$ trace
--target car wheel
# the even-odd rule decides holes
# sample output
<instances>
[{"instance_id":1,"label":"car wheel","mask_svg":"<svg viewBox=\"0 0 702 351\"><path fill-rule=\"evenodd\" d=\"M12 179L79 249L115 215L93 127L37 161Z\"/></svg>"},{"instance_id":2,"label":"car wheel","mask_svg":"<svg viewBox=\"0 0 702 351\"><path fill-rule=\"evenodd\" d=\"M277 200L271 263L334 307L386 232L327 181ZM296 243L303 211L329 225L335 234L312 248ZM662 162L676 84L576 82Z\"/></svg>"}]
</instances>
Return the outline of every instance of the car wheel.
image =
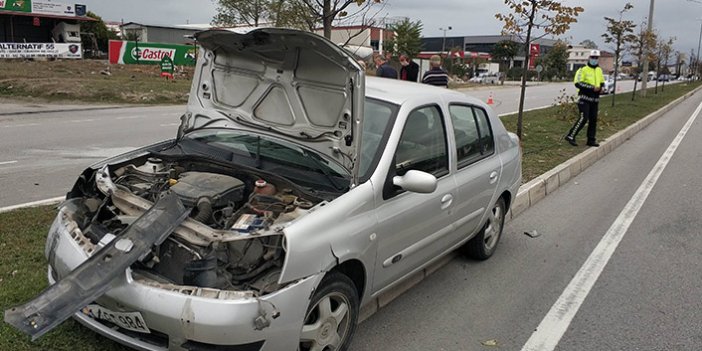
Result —
<instances>
[{"instance_id":1,"label":"car wheel","mask_svg":"<svg viewBox=\"0 0 702 351\"><path fill-rule=\"evenodd\" d=\"M504 198L500 197L490 212L486 223L478 234L465 244L463 252L467 255L472 258L480 260L485 260L491 257L497 246L503 230L506 208Z\"/></svg>"},{"instance_id":2,"label":"car wheel","mask_svg":"<svg viewBox=\"0 0 702 351\"><path fill-rule=\"evenodd\" d=\"M316 351L347 350L355 332L359 309L359 297L353 282L347 276L337 272L331 272L324 277L312 298L303 324L298 351Z\"/></svg>"}]
</instances>

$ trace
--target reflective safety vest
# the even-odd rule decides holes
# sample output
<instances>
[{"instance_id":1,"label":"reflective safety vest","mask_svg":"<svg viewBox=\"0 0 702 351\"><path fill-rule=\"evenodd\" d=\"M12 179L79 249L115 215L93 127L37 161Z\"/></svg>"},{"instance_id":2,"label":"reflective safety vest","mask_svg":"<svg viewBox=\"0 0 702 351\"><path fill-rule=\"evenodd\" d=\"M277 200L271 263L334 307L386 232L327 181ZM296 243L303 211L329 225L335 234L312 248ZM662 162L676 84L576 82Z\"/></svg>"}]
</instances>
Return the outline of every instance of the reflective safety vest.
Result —
<instances>
[{"instance_id":1,"label":"reflective safety vest","mask_svg":"<svg viewBox=\"0 0 702 351\"><path fill-rule=\"evenodd\" d=\"M599 92L594 91L594 87L602 87L605 81L602 69L598 66L593 68L587 65L580 68L576 73L574 79L574 83L578 90L581 100L596 102L599 100Z\"/></svg>"}]
</instances>

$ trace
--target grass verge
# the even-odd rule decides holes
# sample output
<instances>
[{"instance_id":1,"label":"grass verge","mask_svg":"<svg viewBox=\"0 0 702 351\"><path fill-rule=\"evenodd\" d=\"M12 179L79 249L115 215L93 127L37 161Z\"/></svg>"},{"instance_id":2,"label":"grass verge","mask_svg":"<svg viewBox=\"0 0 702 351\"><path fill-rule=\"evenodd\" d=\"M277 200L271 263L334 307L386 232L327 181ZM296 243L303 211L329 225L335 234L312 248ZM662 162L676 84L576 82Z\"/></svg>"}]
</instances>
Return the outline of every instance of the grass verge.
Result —
<instances>
[{"instance_id":1,"label":"grass verge","mask_svg":"<svg viewBox=\"0 0 702 351\"><path fill-rule=\"evenodd\" d=\"M44 246L46 235L56 213L55 207L47 206L43 207L26 209L0 214L0 312L18 304L24 303L47 287L46 274L47 270L44 255ZM35 342L31 342L28 336L21 333L8 324L0 322L0 350L27 351L49 350L54 351L129 350L108 339L100 337L95 333L70 319Z\"/></svg>"},{"instance_id":2,"label":"grass verge","mask_svg":"<svg viewBox=\"0 0 702 351\"><path fill-rule=\"evenodd\" d=\"M40 293L46 286L46 265L43 251L46 234L56 213L55 207L39 207L0 214L0 311L24 302ZM574 122L575 114L569 118L559 117L559 109L557 107L524 113L524 178L525 182L543 173L584 150L586 146L574 147L559 140ZM0 350L40 350L71 351L96 350L128 350L120 345L98 335L72 320L68 320L36 342L30 342L28 337L7 324L0 322ZM597 138L604 139L697 87L700 83L670 85L660 94L651 94L645 99L638 98L632 103L630 94L619 95L615 108L610 107L611 97L604 97L600 104L600 121ZM502 118L509 130L516 130L516 116L506 116ZM580 135L581 142L585 135Z\"/></svg>"},{"instance_id":3,"label":"grass verge","mask_svg":"<svg viewBox=\"0 0 702 351\"><path fill-rule=\"evenodd\" d=\"M16 99L26 101L102 103L109 104L123 103L150 104L183 104L187 102L192 77L193 67L187 67L176 75L176 80L166 80L160 77L160 69L158 65L111 65L106 61L88 60L27 61L23 60L0 60L0 96L8 100Z\"/></svg>"}]
</instances>

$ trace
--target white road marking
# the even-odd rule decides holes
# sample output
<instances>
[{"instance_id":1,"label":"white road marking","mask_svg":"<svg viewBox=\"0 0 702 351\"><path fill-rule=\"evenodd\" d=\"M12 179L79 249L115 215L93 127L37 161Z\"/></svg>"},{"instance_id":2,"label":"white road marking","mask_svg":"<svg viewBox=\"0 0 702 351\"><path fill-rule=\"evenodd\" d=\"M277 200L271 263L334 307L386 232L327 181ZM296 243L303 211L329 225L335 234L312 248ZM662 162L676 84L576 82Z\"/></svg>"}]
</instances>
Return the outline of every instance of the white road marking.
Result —
<instances>
[{"instance_id":1,"label":"white road marking","mask_svg":"<svg viewBox=\"0 0 702 351\"><path fill-rule=\"evenodd\" d=\"M56 204L61 202L65 200L65 196L48 199L37 201L21 204L10 206L0 208L0 213L4 213L19 209L49 205Z\"/></svg>"},{"instance_id":2,"label":"white road marking","mask_svg":"<svg viewBox=\"0 0 702 351\"><path fill-rule=\"evenodd\" d=\"M21 124L11 125L1 126L4 128L9 128L22 127L33 126L40 125L37 123L30 123L26 124Z\"/></svg>"},{"instance_id":3,"label":"white road marking","mask_svg":"<svg viewBox=\"0 0 702 351\"><path fill-rule=\"evenodd\" d=\"M697 108L653 168L586 261L576 274L523 347L521 351L550 351L554 350L583 302L594 285L644 203L680 144L702 109L702 102Z\"/></svg>"},{"instance_id":4,"label":"white road marking","mask_svg":"<svg viewBox=\"0 0 702 351\"><path fill-rule=\"evenodd\" d=\"M18 161L16 160L12 160L14 161L8 161L0 162L0 165L4 165L17 163Z\"/></svg>"}]
</instances>

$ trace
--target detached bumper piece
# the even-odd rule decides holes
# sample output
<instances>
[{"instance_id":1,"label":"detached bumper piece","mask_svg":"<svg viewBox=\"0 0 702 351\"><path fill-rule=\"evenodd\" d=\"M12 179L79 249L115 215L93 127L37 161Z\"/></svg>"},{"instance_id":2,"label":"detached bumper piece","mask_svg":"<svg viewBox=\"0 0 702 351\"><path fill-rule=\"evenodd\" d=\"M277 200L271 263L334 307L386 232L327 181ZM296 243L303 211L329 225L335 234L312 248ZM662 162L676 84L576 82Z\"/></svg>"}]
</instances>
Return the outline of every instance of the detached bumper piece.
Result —
<instances>
[{"instance_id":1,"label":"detached bumper piece","mask_svg":"<svg viewBox=\"0 0 702 351\"><path fill-rule=\"evenodd\" d=\"M125 270L135 262L148 254L153 246L163 241L179 225L187 218L189 212L175 194L167 192L153 206L106 246L97 252L65 277L45 290L34 299L25 304L5 311L4 320L21 331L31 336L35 340L108 291L113 280L125 274Z\"/></svg>"}]
</instances>

